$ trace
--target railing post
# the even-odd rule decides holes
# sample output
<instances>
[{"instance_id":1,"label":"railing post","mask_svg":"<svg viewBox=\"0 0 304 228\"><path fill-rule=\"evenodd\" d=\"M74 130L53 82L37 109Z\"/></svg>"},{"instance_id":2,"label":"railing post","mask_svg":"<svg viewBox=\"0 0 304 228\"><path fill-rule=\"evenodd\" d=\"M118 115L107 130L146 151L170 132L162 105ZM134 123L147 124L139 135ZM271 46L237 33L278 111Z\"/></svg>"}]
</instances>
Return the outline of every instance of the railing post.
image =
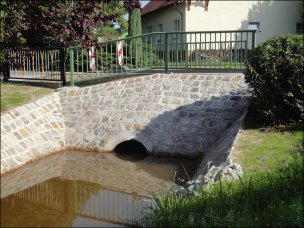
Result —
<instances>
[{"instance_id":1,"label":"railing post","mask_svg":"<svg viewBox=\"0 0 304 228\"><path fill-rule=\"evenodd\" d=\"M186 57L185 61L186 59L186 68L188 68L189 62L189 47L187 41L187 36L186 38L186 46L185 53L186 51L185 56L186 54L185 59Z\"/></svg>"},{"instance_id":2,"label":"railing post","mask_svg":"<svg viewBox=\"0 0 304 228\"><path fill-rule=\"evenodd\" d=\"M60 50L60 67L61 81L63 82L63 86L67 85L66 84L65 66L65 50L66 49L62 48Z\"/></svg>"},{"instance_id":3,"label":"railing post","mask_svg":"<svg viewBox=\"0 0 304 228\"><path fill-rule=\"evenodd\" d=\"M248 61L248 38L245 42L245 57L244 62L247 63Z\"/></svg>"},{"instance_id":4,"label":"railing post","mask_svg":"<svg viewBox=\"0 0 304 228\"><path fill-rule=\"evenodd\" d=\"M253 31L252 36L252 53L253 55L254 51L256 44L256 31Z\"/></svg>"},{"instance_id":5,"label":"railing post","mask_svg":"<svg viewBox=\"0 0 304 228\"><path fill-rule=\"evenodd\" d=\"M169 55L168 51L169 53L168 40L168 33L165 33L165 73L168 73L168 68L169 64L168 59L169 61Z\"/></svg>"},{"instance_id":6,"label":"railing post","mask_svg":"<svg viewBox=\"0 0 304 228\"><path fill-rule=\"evenodd\" d=\"M72 48L70 48L70 86L74 86L74 53Z\"/></svg>"}]
</instances>

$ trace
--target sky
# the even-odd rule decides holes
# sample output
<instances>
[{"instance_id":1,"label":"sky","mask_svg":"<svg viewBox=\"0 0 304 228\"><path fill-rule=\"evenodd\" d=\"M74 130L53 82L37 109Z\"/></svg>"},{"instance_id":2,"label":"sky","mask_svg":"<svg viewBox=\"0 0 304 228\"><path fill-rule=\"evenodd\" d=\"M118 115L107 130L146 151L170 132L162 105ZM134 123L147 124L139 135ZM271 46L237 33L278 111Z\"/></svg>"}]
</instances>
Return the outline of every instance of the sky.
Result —
<instances>
[{"instance_id":1,"label":"sky","mask_svg":"<svg viewBox=\"0 0 304 228\"><path fill-rule=\"evenodd\" d=\"M140 0L141 6L142 9L146 4L150 2L150 0ZM128 20L128 15L127 13L124 17Z\"/></svg>"},{"instance_id":2,"label":"sky","mask_svg":"<svg viewBox=\"0 0 304 228\"><path fill-rule=\"evenodd\" d=\"M141 7L143 7L150 1L148 0L143 0L139 1L141 2Z\"/></svg>"}]
</instances>

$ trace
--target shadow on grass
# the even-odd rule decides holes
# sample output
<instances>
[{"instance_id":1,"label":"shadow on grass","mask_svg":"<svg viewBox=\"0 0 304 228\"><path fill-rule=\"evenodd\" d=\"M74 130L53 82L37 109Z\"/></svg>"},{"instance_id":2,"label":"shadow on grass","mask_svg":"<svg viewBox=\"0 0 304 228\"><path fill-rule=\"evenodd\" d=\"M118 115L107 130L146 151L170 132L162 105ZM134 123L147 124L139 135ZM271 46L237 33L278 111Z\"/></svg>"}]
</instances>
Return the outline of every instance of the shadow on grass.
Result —
<instances>
[{"instance_id":1,"label":"shadow on grass","mask_svg":"<svg viewBox=\"0 0 304 228\"><path fill-rule=\"evenodd\" d=\"M7 82L1 80L1 86L2 84L4 85L8 84L9 85L13 85L30 86L43 88L47 88L56 89L62 86L62 82L58 81L47 81L35 80L37 81L31 80L23 80L11 79Z\"/></svg>"}]
</instances>

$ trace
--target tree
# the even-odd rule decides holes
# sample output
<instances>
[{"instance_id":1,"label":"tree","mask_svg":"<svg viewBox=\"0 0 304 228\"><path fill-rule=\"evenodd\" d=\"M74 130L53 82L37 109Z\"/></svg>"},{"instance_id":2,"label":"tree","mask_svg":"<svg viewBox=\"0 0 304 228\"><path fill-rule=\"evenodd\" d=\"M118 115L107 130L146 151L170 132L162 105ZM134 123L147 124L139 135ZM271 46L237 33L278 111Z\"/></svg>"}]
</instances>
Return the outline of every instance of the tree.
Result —
<instances>
[{"instance_id":1,"label":"tree","mask_svg":"<svg viewBox=\"0 0 304 228\"><path fill-rule=\"evenodd\" d=\"M0 18L1 22L0 45L1 51L0 55L1 65L0 70L5 79L9 78L8 59L7 48L15 48L19 46L26 46L30 47L41 46L54 46L63 48L78 43L86 47L96 44L96 40L93 36L93 32L96 25L105 23L108 21L114 20L117 16L117 12L105 15L103 6L97 6L100 1L94 0L81 0L77 1L67 0L30 0L26 1L18 0L2 0L0 4ZM108 2L111 0L102 0Z\"/></svg>"},{"instance_id":2,"label":"tree","mask_svg":"<svg viewBox=\"0 0 304 228\"><path fill-rule=\"evenodd\" d=\"M17 45L21 45L19 44L25 43L25 41L20 31L23 31L26 27L26 25L22 23L23 19L22 12L25 8L25 4L21 0L17 0L13 1L4 0L0 2L0 47L1 49L7 47L12 46L12 44Z\"/></svg>"},{"instance_id":3,"label":"tree","mask_svg":"<svg viewBox=\"0 0 304 228\"><path fill-rule=\"evenodd\" d=\"M23 38L25 42L24 43L29 46L42 46L52 44L52 45L67 46L71 45L76 41L85 46L91 46L95 41L93 35L93 31L96 25L105 23L116 18L118 13L104 14L104 7L97 4L101 1L91 0L81 0L77 1L65 0L51 0L47 1L43 0L30 0L26 1L16 0L11 1L5 0L1 2L1 9L0 13L1 17L1 28L0 47L15 47L20 44L17 39ZM109 2L109 0L104 0L104 2Z\"/></svg>"},{"instance_id":4,"label":"tree","mask_svg":"<svg viewBox=\"0 0 304 228\"><path fill-rule=\"evenodd\" d=\"M128 32L129 36L138 36L142 35L141 15L140 10L140 4L139 0L127 0L129 1L125 1L125 6L129 13L129 23ZM141 37L130 40L130 44L129 55L135 57L135 62L137 66L141 63L140 62L142 54L142 42Z\"/></svg>"},{"instance_id":5,"label":"tree","mask_svg":"<svg viewBox=\"0 0 304 228\"><path fill-rule=\"evenodd\" d=\"M0 2L0 75L3 75L4 80L8 80L9 76L9 64L7 60L8 54L6 48L12 46L13 44L17 46L21 45L21 44L25 43L25 39L22 36L21 31L25 29L25 25L22 22L23 18L21 12L25 9L25 4L20 0L12 1L4 0Z\"/></svg>"},{"instance_id":6,"label":"tree","mask_svg":"<svg viewBox=\"0 0 304 228\"><path fill-rule=\"evenodd\" d=\"M106 22L102 25L98 25L96 29L95 36L97 38L101 38L103 42L104 41L116 39L118 39L119 34L120 34L127 31L128 27L128 23L124 16L127 12L124 6L121 1L117 0L114 0L110 2L102 2L98 4L100 7L104 9L104 14L106 15L110 15L116 12L118 16L113 20L111 21Z\"/></svg>"}]
</instances>

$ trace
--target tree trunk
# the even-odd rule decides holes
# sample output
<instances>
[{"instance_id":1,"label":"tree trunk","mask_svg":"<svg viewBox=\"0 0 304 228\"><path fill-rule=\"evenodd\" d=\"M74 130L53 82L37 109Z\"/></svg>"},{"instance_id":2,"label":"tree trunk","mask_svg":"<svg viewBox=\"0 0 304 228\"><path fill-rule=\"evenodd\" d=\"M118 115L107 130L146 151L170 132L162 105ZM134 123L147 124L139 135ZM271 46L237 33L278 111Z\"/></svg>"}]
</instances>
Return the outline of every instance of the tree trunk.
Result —
<instances>
[{"instance_id":1,"label":"tree trunk","mask_svg":"<svg viewBox=\"0 0 304 228\"><path fill-rule=\"evenodd\" d=\"M8 61L7 61L1 64L0 74L3 76L3 81L7 82L8 81L10 77L10 73L9 66L10 65Z\"/></svg>"}]
</instances>

